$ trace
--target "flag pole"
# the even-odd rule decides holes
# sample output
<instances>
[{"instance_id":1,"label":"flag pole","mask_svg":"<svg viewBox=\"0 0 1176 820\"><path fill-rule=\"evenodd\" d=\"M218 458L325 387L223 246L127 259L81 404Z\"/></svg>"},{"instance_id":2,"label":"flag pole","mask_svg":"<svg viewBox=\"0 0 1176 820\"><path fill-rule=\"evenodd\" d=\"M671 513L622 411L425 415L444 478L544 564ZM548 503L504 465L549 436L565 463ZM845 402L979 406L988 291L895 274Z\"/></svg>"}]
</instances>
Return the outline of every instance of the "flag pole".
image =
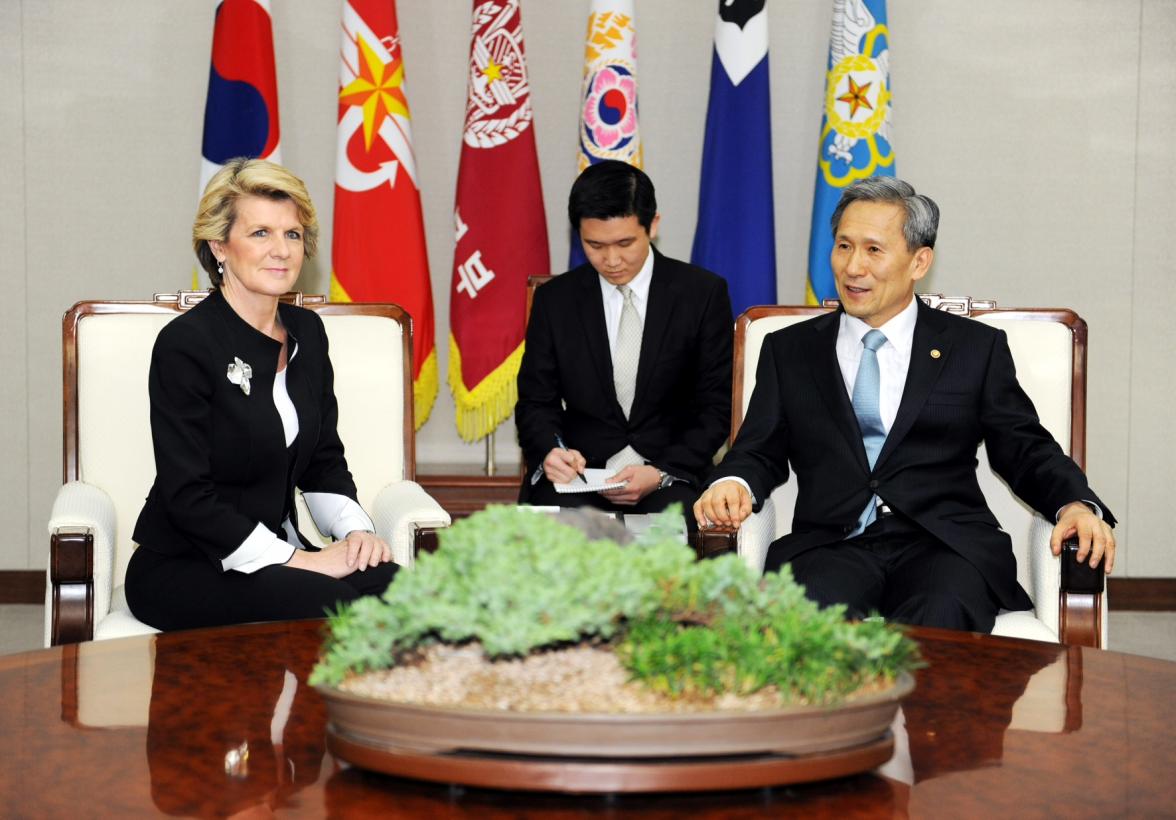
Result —
<instances>
[{"instance_id":1,"label":"flag pole","mask_svg":"<svg viewBox=\"0 0 1176 820\"><path fill-rule=\"evenodd\" d=\"M496 474L495 451L495 431L491 431L485 438L486 445L485 456L485 474L492 477Z\"/></svg>"}]
</instances>

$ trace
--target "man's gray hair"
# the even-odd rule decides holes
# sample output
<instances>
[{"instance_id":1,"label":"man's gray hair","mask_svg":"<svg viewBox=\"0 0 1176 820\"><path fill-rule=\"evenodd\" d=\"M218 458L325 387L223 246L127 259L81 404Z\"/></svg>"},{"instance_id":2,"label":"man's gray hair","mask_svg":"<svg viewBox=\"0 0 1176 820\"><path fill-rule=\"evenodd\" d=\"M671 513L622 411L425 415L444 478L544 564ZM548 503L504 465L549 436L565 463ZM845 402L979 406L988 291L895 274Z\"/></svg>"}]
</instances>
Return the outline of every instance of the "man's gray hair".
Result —
<instances>
[{"instance_id":1,"label":"man's gray hair","mask_svg":"<svg viewBox=\"0 0 1176 820\"><path fill-rule=\"evenodd\" d=\"M934 248L937 235L939 208L930 197L916 193L914 187L905 181L892 177L875 176L857 181L846 188L831 217L831 229L835 240L843 212L848 206L856 201L887 202L901 206L905 212L903 234L909 251L913 252L923 247Z\"/></svg>"}]
</instances>

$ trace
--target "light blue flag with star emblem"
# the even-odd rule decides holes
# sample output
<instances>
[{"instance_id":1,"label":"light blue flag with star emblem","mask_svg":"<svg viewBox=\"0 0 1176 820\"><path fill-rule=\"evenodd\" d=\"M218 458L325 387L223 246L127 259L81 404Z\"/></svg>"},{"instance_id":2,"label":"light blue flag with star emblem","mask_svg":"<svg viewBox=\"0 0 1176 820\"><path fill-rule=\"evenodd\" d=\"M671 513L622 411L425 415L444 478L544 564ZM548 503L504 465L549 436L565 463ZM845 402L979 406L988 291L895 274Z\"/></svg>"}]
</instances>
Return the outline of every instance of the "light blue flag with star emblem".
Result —
<instances>
[{"instance_id":1,"label":"light blue flag with star emblem","mask_svg":"<svg viewBox=\"0 0 1176 820\"><path fill-rule=\"evenodd\" d=\"M809 252L809 275L805 299L810 304L819 304L825 299L837 297L830 261L833 241L829 222L843 189L854 181L873 176L892 176L896 173L891 137L891 101L889 58L889 37L885 0L834 0L834 5L812 218Z\"/></svg>"}]
</instances>

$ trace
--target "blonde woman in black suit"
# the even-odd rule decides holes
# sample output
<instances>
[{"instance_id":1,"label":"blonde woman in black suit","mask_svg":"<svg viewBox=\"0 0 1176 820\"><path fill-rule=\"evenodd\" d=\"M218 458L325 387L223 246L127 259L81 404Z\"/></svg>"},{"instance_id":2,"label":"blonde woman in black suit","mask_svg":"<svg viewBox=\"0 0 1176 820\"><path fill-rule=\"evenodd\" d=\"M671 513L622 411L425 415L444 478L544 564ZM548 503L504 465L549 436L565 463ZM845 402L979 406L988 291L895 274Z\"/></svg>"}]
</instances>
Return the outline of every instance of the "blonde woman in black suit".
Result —
<instances>
[{"instance_id":1,"label":"blonde woman in black suit","mask_svg":"<svg viewBox=\"0 0 1176 820\"><path fill-rule=\"evenodd\" d=\"M163 328L153 350L149 378L150 414L157 474L134 531L137 547L126 574L127 601L135 617L157 628L171 630L256 621L321 617L340 602L384 591L396 571L388 544L374 534L372 522L356 500L356 491L336 429L337 406L324 326L316 313L278 301L295 284L304 260L315 252L318 226L314 208L302 181L281 166L261 160L233 159L208 182L192 231L196 254L216 287L205 300ZM295 487L301 488L317 527L337 540L318 551L300 535L293 501Z\"/></svg>"}]
</instances>

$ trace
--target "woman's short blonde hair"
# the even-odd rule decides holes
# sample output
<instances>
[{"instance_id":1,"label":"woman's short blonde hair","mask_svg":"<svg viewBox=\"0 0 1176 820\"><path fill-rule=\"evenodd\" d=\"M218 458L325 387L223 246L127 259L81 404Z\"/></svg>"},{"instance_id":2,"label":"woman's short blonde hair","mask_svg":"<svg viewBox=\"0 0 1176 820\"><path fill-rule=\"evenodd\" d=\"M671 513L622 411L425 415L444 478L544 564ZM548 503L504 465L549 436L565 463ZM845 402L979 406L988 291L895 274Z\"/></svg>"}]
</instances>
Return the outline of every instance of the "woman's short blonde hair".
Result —
<instances>
[{"instance_id":1,"label":"woman's short blonde hair","mask_svg":"<svg viewBox=\"0 0 1176 820\"><path fill-rule=\"evenodd\" d=\"M245 158L236 158L227 162L210 180L200 201L192 232L194 249L201 265L208 274L213 285L219 288L224 277L217 270L218 264L209 243L228 239L236 214L236 201L247 196L257 196L275 200L289 200L294 202L303 231L303 245L305 257L313 257L317 248L318 226L315 209L303 181L281 165L264 160Z\"/></svg>"}]
</instances>

